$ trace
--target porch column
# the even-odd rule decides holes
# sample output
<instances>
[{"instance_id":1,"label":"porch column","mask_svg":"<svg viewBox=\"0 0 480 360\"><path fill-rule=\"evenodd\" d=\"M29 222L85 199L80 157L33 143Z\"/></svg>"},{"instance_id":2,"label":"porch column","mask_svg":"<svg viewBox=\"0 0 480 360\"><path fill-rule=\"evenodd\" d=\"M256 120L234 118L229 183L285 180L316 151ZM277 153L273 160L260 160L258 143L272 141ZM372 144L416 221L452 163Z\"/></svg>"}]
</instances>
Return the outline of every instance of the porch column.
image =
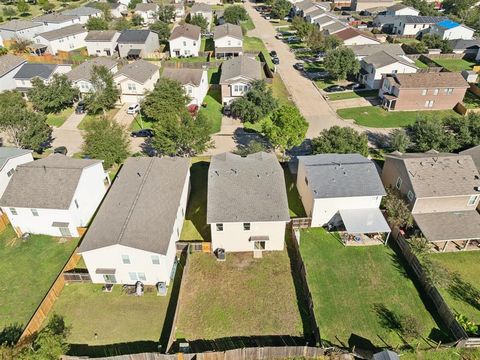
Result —
<instances>
[{"instance_id":1,"label":"porch column","mask_svg":"<svg viewBox=\"0 0 480 360\"><path fill-rule=\"evenodd\" d=\"M462 250L463 251L465 251L467 248L470 242L470 239L468 239L465 244L465 245Z\"/></svg>"},{"instance_id":2,"label":"porch column","mask_svg":"<svg viewBox=\"0 0 480 360\"><path fill-rule=\"evenodd\" d=\"M442 249L442 252L445 252L447 246L449 242L450 241L445 241L445 243Z\"/></svg>"}]
</instances>

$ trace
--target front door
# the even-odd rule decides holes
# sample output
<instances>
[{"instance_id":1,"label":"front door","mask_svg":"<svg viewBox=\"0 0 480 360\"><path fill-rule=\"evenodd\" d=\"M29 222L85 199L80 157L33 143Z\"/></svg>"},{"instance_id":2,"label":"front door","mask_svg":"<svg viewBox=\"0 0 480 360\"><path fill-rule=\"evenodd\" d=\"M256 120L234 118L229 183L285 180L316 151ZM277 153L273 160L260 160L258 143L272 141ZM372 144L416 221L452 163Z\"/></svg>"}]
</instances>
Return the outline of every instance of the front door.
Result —
<instances>
[{"instance_id":1,"label":"front door","mask_svg":"<svg viewBox=\"0 0 480 360\"><path fill-rule=\"evenodd\" d=\"M105 50L106 56L111 56L111 51L108 49Z\"/></svg>"},{"instance_id":2,"label":"front door","mask_svg":"<svg viewBox=\"0 0 480 360\"><path fill-rule=\"evenodd\" d=\"M72 236L70 231L68 227L59 227L59 228L61 235L61 236L66 237L70 237Z\"/></svg>"},{"instance_id":3,"label":"front door","mask_svg":"<svg viewBox=\"0 0 480 360\"><path fill-rule=\"evenodd\" d=\"M259 250L265 250L265 241L254 241L254 250L258 251Z\"/></svg>"},{"instance_id":4,"label":"front door","mask_svg":"<svg viewBox=\"0 0 480 360\"><path fill-rule=\"evenodd\" d=\"M115 275L111 275L110 273L110 275L104 274L103 276L105 283L110 284L114 284L116 283L116 279Z\"/></svg>"}]
</instances>

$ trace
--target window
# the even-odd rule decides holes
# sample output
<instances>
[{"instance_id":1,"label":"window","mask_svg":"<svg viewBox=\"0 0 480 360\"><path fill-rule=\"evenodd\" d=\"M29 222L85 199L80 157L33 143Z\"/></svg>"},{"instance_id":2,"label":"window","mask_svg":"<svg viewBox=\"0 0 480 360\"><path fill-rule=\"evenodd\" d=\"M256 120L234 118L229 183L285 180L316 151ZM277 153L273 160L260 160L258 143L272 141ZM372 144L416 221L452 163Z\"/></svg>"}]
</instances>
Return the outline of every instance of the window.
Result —
<instances>
[{"instance_id":1,"label":"window","mask_svg":"<svg viewBox=\"0 0 480 360\"><path fill-rule=\"evenodd\" d=\"M138 281L137 273L135 272L129 272L128 275L129 273L129 277L131 281Z\"/></svg>"},{"instance_id":2,"label":"window","mask_svg":"<svg viewBox=\"0 0 480 360\"><path fill-rule=\"evenodd\" d=\"M432 100L429 100L425 101L425 107L428 108L432 108L434 104L434 101Z\"/></svg>"},{"instance_id":3,"label":"window","mask_svg":"<svg viewBox=\"0 0 480 360\"><path fill-rule=\"evenodd\" d=\"M18 215L17 210L16 212L16 208L10 208L10 211L12 215Z\"/></svg>"},{"instance_id":4,"label":"window","mask_svg":"<svg viewBox=\"0 0 480 360\"><path fill-rule=\"evenodd\" d=\"M250 223L243 223L243 230L246 231L250 231L251 225Z\"/></svg>"},{"instance_id":5,"label":"window","mask_svg":"<svg viewBox=\"0 0 480 360\"><path fill-rule=\"evenodd\" d=\"M158 255L153 255L151 256L152 264L159 265L160 263L160 259Z\"/></svg>"},{"instance_id":6,"label":"window","mask_svg":"<svg viewBox=\"0 0 480 360\"><path fill-rule=\"evenodd\" d=\"M186 41L183 41L183 46L187 46Z\"/></svg>"},{"instance_id":7,"label":"window","mask_svg":"<svg viewBox=\"0 0 480 360\"><path fill-rule=\"evenodd\" d=\"M447 90L447 95L451 95L453 92L453 88L449 88L445 89Z\"/></svg>"},{"instance_id":8,"label":"window","mask_svg":"<svg viewBox=\"0 0 480 360\"><path fill-rule=\"evenodd\" d=\"M71 235L70 231L68 227L59 227L59 230L62 237L71 237Z\"/></svg>"},{"instance_id":9,"label":"window","mask_svg":"<svg viewBox=\"0 0 480 360\"><path fill-rule=\"evenodd\" d=\"M110 284L114 284L116 283L116 279L115 275L108 275L104 274L103 276L105 283Z\"/></svg>"},{"instance_id":10,"label":"window","mask_svg":"<svg viewBox=\"0 0 480 360\"><path fill-rule=\"evenodd\" d=\"M265 250L265 241L254 241L254 249L257 250Z\"/></svg>"},{"instance_id":11,"label":"window","mask_svg":"<svg viewBox=\"0 0 480 360\"><path fill-rule=\"evenodd\" d=\"M216 226L216 230L219 231L223 231L223 223L217 223Z\"/></svg>"},{"instance_id":12,"label":"window","mask_svg":"<svg viewBox=\"0 0 480 360\"><path fill-rule=\"evenodd\" d=\"M145 273L143 273L139 272L138 274L137 272L138 279L142 281L146 281L146 278Z\"/></svg>"},{"instance_id":13,"label":"window","mask_svg":"<svg viewBox=\"0 0 480 360\"><path fill-rule=\"evenodd\" d=\"M77 200L75 198L74 202L77 209L79 208L79 205Z\"/></svg>"},{"instance_id":14,"label":"window","mask_svg":"<svg viewBox=\"0 0 480 360\"><path fill-rule=\"evenodd\" d=\"M136 91L136 84L132 83L128 83L127 86L129 91Z\"/></svg>"},{"instance_id":15,"label":"window","mask_svg":"<svg viewBox=\"0 0 480 360\"><path fill-rule=\"evenodd\" d=\"M422 91L422 95L424 96L427 95L427 91L428 93L427 89L423 89Z\"/></svg>"},{"instance_id":16,"label":"window","mask_svg":"<svg viewBox=\"0 0 480 360\"><path fill-rule=\"evenodd\" d=\"M439 91L439 89L437 88L435 89L434 90L434 95L438 95Z\"/></svg>"},{"instance_id":17,"label":"window","mask_svg":"<svg viewBox=\"0 0 480 360\"><path fill-rule=\"evenodd\" d=\"M38 211L37 209L31 209L31 212L33 216L39 216Z\"/></svg>"},{"instance_id":18,"label":"window","mask_svg":"<svg viewBox=\"0 0 480 360\"><path fill-rule=\"evenodd\" d=\"M13 167L12 169L11 169L7 172L7 176L10 177L13 175L14 171Z\"/></svg>"},{"instance_id":19,"label":"window","mask_svg":"<svg viewBox=\"0 0 480 360\"><path fill-rule=\"evenodd\" d=\"M183 208L181 209L182 217L185 216L184 209Z\"/></svg>"},{"instance_id":20,"label":"window","mask_svg":"<svg viewBox=\"0 0 480 360\"><path fill-rule=\"evenodd\" d=\"M414 199L414 195L413 192L409 190L407 194L407 198L411 201L415 200Z\"/></svg>"},{"instance_id":21,"label":"window","mask_svg":"<svg viewBox=\"0 0 480 360\"><path fill-rule=\"evenodd\" d=\"M131 264L130 259L128 255L122 255L121 258L122 256L122 260L123 264Z\"/></svg>"},{"instance_id":22,"label":"window","mask_svg":"<svg viewBox=\"0 0 480 360\"><path fill-rule=\"evenodd\" d=\"M397 189L400 189L403 181L402 180L400 177L398 177L396 183L396 185L395 185Z\"/></svg>"},{"instance_id":23,"label":"window","mask_svg":"<svg viewBox=\"0 0 480 360\"><path fill-rule=\"evenodd\" d=\"M473 195L471 196L470 197L468 202L468 206L472 206L475 205L477 201L479 196L477 195Z\"/></svg>"},{"instance_id":24,"label":"window","mask_svg":"<svg viewBox=\"0 0 480 360\"><path fill-rule=\"evenodd\" d=\"M392 70L392 74L397 74L398 72L398 70Z\"/></svg>"}]
</instances>

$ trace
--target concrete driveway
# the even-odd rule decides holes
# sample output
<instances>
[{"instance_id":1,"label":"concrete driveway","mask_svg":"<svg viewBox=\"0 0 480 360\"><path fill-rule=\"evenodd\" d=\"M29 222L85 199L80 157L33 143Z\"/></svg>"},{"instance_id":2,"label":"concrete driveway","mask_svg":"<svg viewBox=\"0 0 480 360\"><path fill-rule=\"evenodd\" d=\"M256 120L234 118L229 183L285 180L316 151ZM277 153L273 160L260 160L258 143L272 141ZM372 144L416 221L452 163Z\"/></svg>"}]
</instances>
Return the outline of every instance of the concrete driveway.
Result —
<instances>
[{"instance_id":1,"label":"concrete driveway","mask_svg":"<svg viewBox=\"0 0 480 360\"><path fill-rule=\"evenodd\" d=\"M126 127L127 131L130 131L130 128L135 116L130 114L127 114L127 110L130 104L127 103L122 106L115 116L114 119L116 122ZM144 138L131 138L130 147L130 152L134 153L142 151L142 145L144 142Z\"/></svg>"},{"instance_id":2,"label":"concrete driveway","mask_svg":"<svg viewBox=\"0 0 480 360\"><path fill-rule=\"evenodd\" d=\"M76 114L74 111L69 117L59 128L53 127L52 138L53 138L52 145L53 148L60 146L65 146L68 152L67 155L72 156L76 153L80 152L83 142L83 131L77 128L78 124L82 121L86 114Z\"/></svg>"}]
</instances>

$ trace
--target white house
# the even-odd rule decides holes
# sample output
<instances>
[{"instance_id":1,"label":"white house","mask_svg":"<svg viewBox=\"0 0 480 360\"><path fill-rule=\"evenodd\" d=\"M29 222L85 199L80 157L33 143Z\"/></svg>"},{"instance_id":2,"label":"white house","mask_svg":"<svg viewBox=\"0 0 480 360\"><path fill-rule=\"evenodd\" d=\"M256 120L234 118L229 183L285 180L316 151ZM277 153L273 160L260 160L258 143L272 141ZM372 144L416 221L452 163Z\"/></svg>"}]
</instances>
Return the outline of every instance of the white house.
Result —
<instances>
[{"instance_id":1,"label":"white house","mask_svg":"<svg viewBox=\"0 0 480 360\"><path fill-rule=\"evenodd\" d=\"M395 0L351 0L351 3L350 10L360 12L371 8L384 6L382 7L388 7L396 4L398 2Z\"/></svg>"},{"instance_id":2,"label":"white house","mask_svg":"<svg viewBox=\"0 0 480 360\"><path fill-rule=\"evenodd\" d=\"M176 22L178 22L186 15L185 8L183 2L175 2L173 5L174 9L175 19Z\"/></svg>"},{"instance_id":3,"label":"white house","mask_svg":"<svg viewBox=\"0 0 480 360\"><path fill-rule=\"evenodd\" d=\"M105 67L113 74L117 73L118 69L117 63L114 59L105 57L98 57L84 62L72 69L67 75L68 79L72 82L73 86L77 87L82 95L90 92L94 90L91 81L92 71L95 66L101 66Z\"/></svg>"},{"instance_id":4,"label":"white house","mask_svg":"<svg viewBox=\"0 0 480 360\"><path fill-rule=\"evenodd\" d=\"M199 26L188 24L183 24L175 27L172 32L169 41L170 56L173 58L178 57L188 57L193 56L195 57L199 55L200 48L201 44L201 29Z\"/></svg>"},{"instance_id":5,"label":"white house","mask_svg":"<svg viewBox=\"0 0 480 360\"><path fill-rule=\"evenodd\" d=\"M80 18L75 15L66 15L58 13L52 13L46 14L32 19L32 21L43 24L43 30L44 32L58 29L70 26L76 24L81 24Z\"/></svg>"},{"instance_id":6,"label":"white house","mask_svg":"<svg viewBox=\"0 0 480 360\"><path fill-rule=\"evenodd\" d=\"M114 30L101 30L97 31L89 31L85 39L87 50L89 56L111 56L116 53L117 45L117 41L120 35L120 33Z\"/></svg>"},{"instance_id":7,"label":"white house","mask_svg":"<svg viewBox=\"0 0 480 360\"><path fill-rule=\"evenodd\" d=\"M232 101L243 96L250 88L251 81L264 79L264 73L262 63L254 59L241 54L240 56L224 61L221 66L221 74L219 83L221 87L222 103L224 106L228 106Z\"/></svg>"},{"instance_id":8,"label":"white house","mask_svg":"<svg viewBox=\"0 0 480 360\"><path fill-rule=\"evenodd\" d=\"M80 19L79 23L82 24L86 24L90 18L98 18L102 17L103 13L103 11L97 8L81 6L73 9L68 9L61 12L61 14L66 15L75 16L79 18Z\"/></svg>"},{"instance_id":9,"label":"white house","mask_svg":"<svg viewBox=\"0 0 480 360\"><path fill-rule=\"evenodd\" d=\"M211 228L212 248L215 252L222 248L225 252L253 252L260 256L262 251L283 250L284 246L286 224L290 221L285 183L283 170L274 154L261 152L244 157L230 153L219 154L212 157L208 173L207 218L207 222Z\"/></svg>"},{"instance_id":10,"label":"white house","mask_svg":"<svg viewBox=\"0 0 480 360\"><path fill-rule=\"evenodd\" d=\"M319 8L316 3L310 0L303 0L305 1L295 2L293 5L293 12L297 15L304 17L310 12L315 10Z\"/></svg>"},{"instance_id":11,"label":"white house","mask_svg":"<svg viewBox=\"0 0 480 360\"><path fill-rule=\"evenodd\" d=\"M30 63L25 63L15 75L14 79L16 83L16 89L20 91L25 92L32 88L32 81L35 77L41 79L44 83L48 84L54 77L57 73L59 75L68 73L73 67L69 64L52 64Z\"/></svg>"},{"instance_id":12,"label":"white house","mask_svg":"<svg viewBox=\"0 0 480 360\"><path fill-rule=\"evenodd\" d=\"M55 55L60 51L67 52L86 47L85 39L88 33L86 29L84 29L82 25L78 24L62 28L41 33L36 36L35 39L36 44L43 45L48 53Z\"/></svg>"},{"instance_id":13,"label":"white house","mask_svg":"<svg viewBox=\"0 0 480 360\"><path fill-rule=\"evenodd\" d=\"M319 29L319 30L323 31L326 26L338 23L338 18L329 14L328 15L320 16L318 17L313 20L313 24L317 26Z\"/></svg>"},{"instance_id":14,"label":"white house","mask_svg":"<svg viewBox=\"0 0 480 360\"><path fill-rule=\"evenodd\" d=\"M5 46L7 45L9 41L13 41L18 39L23 40L33 41L35 36L40 33L44 31L44 27L42 23L35 22L26 20L14 20L0 24L0 45Z\"/></svg>"},{"instance_id":15,"label":"white house","mask_svg":"<svg viewBox=\"0 0 480 360\"><path fill-rule=\"evenodd\" d=\"M15 171L0 201L1 210L6 213L13 227L19 236L24 233L42 234L54 236L79 237L78 227L86 227L101 201L109 185L108 174L104 171L102 160L73 159L60 154L54 154L46 158L17 166Z\"/></svg>"},{"instance_id":16,"label":"white house","mask_svg":"<svg viewBox=\"0 0 480 360\"><path fill-rule=\"evenodd\" d=\"M358 77L360 82L371 89L378 89L381 87L382 79L382 75L398 73L416 73L419 69L412 60L403 55L394 55L385 51L381 51L365 57L360 61L361 69Z\"/></svg>"},{"instance_id":17,"label":"white house","mask_svg":"<svg viewBox=\"0 0 480 360\"><path fill-rule=\"evenodd\" d=\"M306 13L305 17L305 21L306 21L310 23L314 23L315 20L324 16L326 16L326 11L320 8L317 8L313 10Z\"/></svg>"},{"instance_id":18,"label":"white house","mask_svg":"<svg viewBox=\"0 0 480 360\"><path fill-rule=\"evenodd\" d=\"M159 49L159 38L157 33L149 30L123 30L117 40L119 56L123 58L135 59L150 56L148 55L153 54Z\"/></svg>"},{"instance_id":19,"label":"white house","mask_svg":"<svg viewBox=\"0 0 480 360\"><path fill-rule=\"evenodd\" d=\"M335 33L334 36L338 38L342 41L344 45L348 46L349 45L369 45L380 44L380 41L376 39L370 35L353 28L348 28Z\"/></svg>"},{"instance_id":20,"label":"white house","mask_svg":"<svg viewBox=\"0 0 480 360\"><path fill-rule=\"evenodd\" d=\"M182 230L190 188L189 159L183 158L133 157L126 160L94 219L79 248L93 283L114 284L136 284L138 280L145 285L168 286L174 275L173 271L176 258L176 245Z\"/></svg>"},{"instance_id":21,"label":"white house","mask_svg":"<svg viewBox=\"0 0 480 360\"><path fill-rule=\"evenodd\" d=\"M445 40L449 40L460 39L469 40L473 39L474 34L475 30L463 24L460 24L452 20L446 19L435 24L431 26L430 33L433 35L438 35L441 39Z\"/></svg>"},{"instance_id":22,"label":"white house","mask_svg":"<svg viewBox=\"0 0 480 360\"><path fill-rule=\"evenodd\" d=\"M186 93L190 99L189 106L191 104L200 106L203 102L209 88L208 77L207 69L172 68L165 68L161 76L167 78L177 81L181 83Z\"/></svg>"},{"instance_id":23,"label":"white house","mask_svg":"<svg viewBox=\"0 0 480 360\"><path fill-rule=\"evenodd\" d=\"M83 5L86 7L90 7L97 8L101 9L104 5L110 9L110 13L113 19L114 18L121 18L128 15L128 5L124 4L120 2L104 2L94 1Z\"/></svg>"},{"instance_id":24,"label":"white house","mask_svg":"<svg viewBox=\"0 0 480 360\"><path fill-rule=\"evenodd\" d=\"M228 23L222 25L216 26L214 33L214 40L215 54L216 58L228 58L244 54L243 53L243 35L242 30L240 26Z\"/></svg>"},{"instance_id":25,"label":"white house","mask_svg":"<svg viewBox=\"0 0 480 360\"><path fill-rule=\"evenodd\" d=\"M158 66L143 60L138 60L122 67L114 76L114 80L121 91L121 103L137 103L141 101L147 92L152 91L159 78L159 70Z\"/></svg>"},{"instance_id":26,"label":"white house","mask_svg":"<svg viewBox=\"0 0 480 360\"><path fill-rule=\"evenodd\" d=\"M351 49L354 53L357 59L360 60L368 56L379 52L384 51L394 56L405 55L404 51L401 44L381 43L383 44L359 45L350 45L346 47Z\"/></svg>"},{"instance_id":27,"label":"white house","mask_svg":"<svg viewBox=\"0 0 480 360\"><path fill-rule=\"evenodd\" d=\"M33 161L32 150L23 149L7 147L0 147L0 197L2 196L11 178L14 173L17 166Z\"/></svg>"},{"instance_id":28,"label":"white house","mask_svg":"<svg viewBox=\"0 0 480 360\"><path fill-rule=\"evenodd\" d=\"M385 15L390 16L398 16L405 15L418 16L420 12L416 9L412 7L405 5L401 3L397 3L397 4L387 7L385 14Z\"/></svg>"},{"instance_id":29,"label":"white house","mask_svg":"<svg viewBox=\"0 0 480 360\"><path fill-rule=\"evenodd\" d=\"M151 24L155 22L158 18L157 14L159 9L159 8L158 4L152 3L138 3L135 8L135 14L136 14L142 17L143 23L144 24Z\"/></svg>"},{"instance_id":30,"label":"white house","mask_svg":"<svg viewBox=\"0 0 480 360\"><path fill-rule=\"evenodd\" d=\"M435 16L415 16L408 15L404 16L399 16L393 17L393 24L392 33L394 34L406 36L416 36L422 33L428 32L431 26L446 18Z\"/></svg>"},{"instance_id":31,"label":"white house","mask_svg":"<svg viewBox=\"0 0 480 360\"><path fill-rule=\"evenodd\" d=\"M0 92L7 90L12 90L16 88L16 83L14 77L21 67L26 61L22 58L11 54L7 54L0 57Z\"/></svg>"},{"instance_id":32,"label":"white house","mask_svg":"<svg viewBox=\"0 0 480 360\"><path fill-rule=\"evenodd\" d=\"M190 17L197 16L201 16L206 19L206 20L208 24L208 29L209 31L213 22L213 11L211 5L204 3L197 3L196 1L192 7L190 13Z\"/></svg>"}]
</instances>

